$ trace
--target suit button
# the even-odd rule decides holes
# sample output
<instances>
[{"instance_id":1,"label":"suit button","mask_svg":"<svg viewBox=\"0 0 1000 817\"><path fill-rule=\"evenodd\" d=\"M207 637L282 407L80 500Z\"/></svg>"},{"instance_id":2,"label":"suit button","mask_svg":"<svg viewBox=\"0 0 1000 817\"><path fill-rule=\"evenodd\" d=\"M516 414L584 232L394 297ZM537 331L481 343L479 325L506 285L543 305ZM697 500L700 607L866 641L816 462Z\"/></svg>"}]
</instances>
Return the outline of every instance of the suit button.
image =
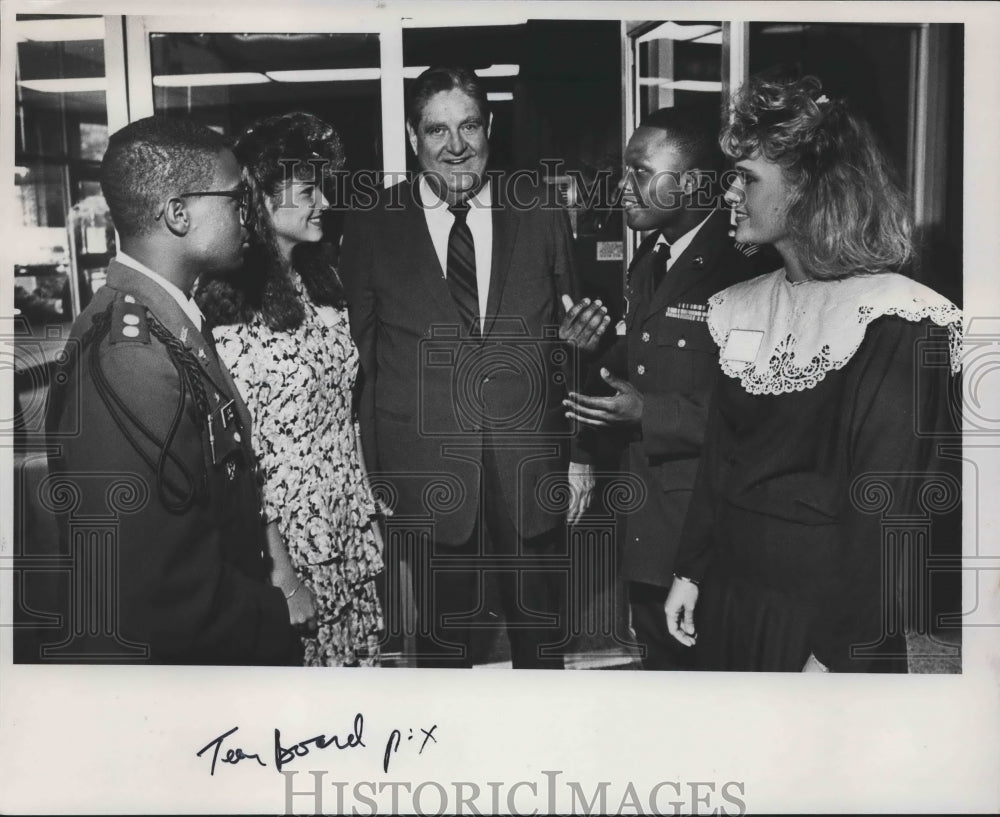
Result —
<instances>
[{"instance_id":1,"label":"suit button","mask_svg":"<svg viewBox=\"0 0 1000 817\"><path fill-rule=\"evenodd\" d=\"M683 337L677 340L677 346L683 349L686 345L686 341Z\"/></svg>"},{"instance_id":2,"label":"suit button","mask_svg":"<svg viewBox=\"0 0 1000 817\"><path fill-rule=\"evenodd\" d=\"M650 338L650 336L649 332L643 332L641 338L643 342L649 342Z\"/></svg>"},{"instance_id":3,"label":"suit button","mask_svg":"<svg viewBox=\"0 0 1000 817\"><path fill-rule=\"evenodd\" d=\"M645 366L641 364L640 363L637 367L637 373L642 376L645 372Z\"/></svg>"}]
</instances>

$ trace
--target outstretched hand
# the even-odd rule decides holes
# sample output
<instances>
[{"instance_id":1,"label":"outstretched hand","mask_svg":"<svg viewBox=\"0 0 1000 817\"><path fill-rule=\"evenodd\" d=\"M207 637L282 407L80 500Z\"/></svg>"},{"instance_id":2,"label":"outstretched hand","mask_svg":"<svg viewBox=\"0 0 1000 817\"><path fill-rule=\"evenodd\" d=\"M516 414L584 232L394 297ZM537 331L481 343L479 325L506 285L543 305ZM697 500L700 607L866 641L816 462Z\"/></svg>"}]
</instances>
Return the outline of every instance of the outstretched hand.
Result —
<instances>
[{"instance_id":1,"label":"outstretched hand","mask_svg":"<svg viewBox=\"0 0 1000 817\"><path fill-rule=\"evenodd\" d=\"M607 313L607 309L600 300L592 301L587 297L574 304L569 295L562 294L562 302L566 315L559 329L559 337L584 352L592 352L596 349L603 334L610 322L610 317Z\"/></svg>"},{"instance_id":2,"label":"outstretched hand","mask_svg":"<svg viewBox=\"0 0 1000 817\"><path fill-rule=\"evenodd\" d=\"M643 396L630 382L612 376L608 370L601 368L601 377L617 392L613 396L603 397L584 395L572 391L562 403L567 408L566 417L592 426L605 427L615 425L640 423L643 412Z\"/></svg>"}]
</instances>

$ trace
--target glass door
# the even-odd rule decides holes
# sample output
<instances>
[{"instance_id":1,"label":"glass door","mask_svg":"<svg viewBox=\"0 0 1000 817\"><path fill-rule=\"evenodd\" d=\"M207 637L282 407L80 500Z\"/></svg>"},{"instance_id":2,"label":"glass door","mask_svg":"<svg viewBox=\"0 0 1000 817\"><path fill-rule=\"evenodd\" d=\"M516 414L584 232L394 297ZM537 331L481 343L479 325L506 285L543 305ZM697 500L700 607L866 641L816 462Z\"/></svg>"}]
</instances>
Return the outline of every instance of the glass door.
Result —
<instances>
[{"instance_id":1,"label":"glass door","mask_svg":"<svg viewBox=\"0 0 1000 817\"><path fill-rule=\"evenodd\" d=\"M14 430L32 440L41 438L44 403L51 365L60 355L72 321L104 281L105 269L114 250L114 237L99 183L100 163L107 146L109 129L122 125L125 69L121 20L118 16L10 14L4 20L12 50L14 117L4 138L14 145L15 225L7 248L13 262L14 352Z\"/></svg>"},{"instance_id":2,"label":"glass door","mask_svg":"<svg viewBox=\"0 0 1000 817\"><path fill-rule=\"evenodd\" d=\"M271 19L241 21L238 27L213 18L139 17L125 20L129 53L139 55L130 62L130 119L152 114L189 116L230 137L236 137L251 123L267 116L297 110L309 112L334 125L344 142L348 185L357 182L357 172L380 174L405 167L402 120L402 78L386 66L399 61L397 31L354 30L341 19L324 20L311 14L308 26L294 25L277 31ZM335 207L324 221L325 240L337 245L344 209ZM350 201L350 191L325 191L331 203Z\"/></svg>"},{"instance_id":3,"label":"glass door","mask_svg":"<svg viewBox=\"0 0 1000 817\"><path fill-rule=\"evenodd\" d=\"M130 57L129 94L131 120L153 114L185 114L233 137L259 117L298 109L313 113L336 126L345 142L349 166L394 170L405 168L405 138L400 113L402 109L402 76L393 67L401 64L401 36L399 20L387 28L369 21L364 27L335 13L314 10L307 21L295 14L280 27L274 15L263 15L235 22L208 17L126 17L126 36Z\"/></svg>"},{"instance_id":4,"label":"glass door","mask_svg":"<svg viewBox=\"0 0 1000 817\"><path fill-rule=\"evenodd\" d=\"M740 50L732 48L733 28L738 38L742 31L740 27L718 21L693 22L664 20L631 22L622 24L627 42L624 55L626 84L625 127L623 138L625 143L644 116L662 108L694 103L716 103L722 111L732 80L732 68L740 71L740 61L731 67L730 56ZM626 261L630 261L643 236L627 230L625 245Z\"/></svg>"},{"instance_id":5,"label":"glass door","mask_svg":"<svg viewBox=\"0 0 1000 817\"><path fill-rule=\"evenodd\" d=\"M93 291L101 285L113 245L99 184L99 165L107 144L109 128L109 71L106 66L106 21L101 16L60 16L18 15L16 21L15 140L15 183L22 218L17 230L14 277L15 313L44 337L46 328L67 325L88 302Z\"/></svg>"}]
</instances>

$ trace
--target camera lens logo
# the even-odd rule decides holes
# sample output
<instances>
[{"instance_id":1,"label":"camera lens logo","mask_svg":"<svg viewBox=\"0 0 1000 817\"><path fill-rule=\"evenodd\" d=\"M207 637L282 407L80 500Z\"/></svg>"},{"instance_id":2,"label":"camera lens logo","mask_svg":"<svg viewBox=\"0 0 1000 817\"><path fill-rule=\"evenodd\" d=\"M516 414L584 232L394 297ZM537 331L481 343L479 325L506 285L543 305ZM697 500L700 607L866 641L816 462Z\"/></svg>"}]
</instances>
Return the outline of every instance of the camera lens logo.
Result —
<instances>
[{"instance_id":1,"label":"camera lens logo","mask_svg":"<svg viewBox=\"0 0 1000 817\"><path fill-rule=\"evenodd\" d=\"M494 431L523 431L537 428L546 403L549 385L562 385L564 379L560 371L554 371L550 377L550 366L560 367L565 361L565 353L561 350L551 350L549 365L544 360L544 351L536 344L512 345L486 345L479 354L466 356L455 371L456 408L462 426L486 427ZM489 395L488 390L506 388L512 389L507 395Z\"/></svg>"},{"instance_id":2,"label":"camera lens logo","mask_svg":"<svg viewBox=\"0 0 1000 817\"><path fill-rule=\"evenodd\" d=\"M45 327L43 332L33 334L25 321L17 321L14 335L0 336L0 369L13 372L14 390L13 411L0 411L0 434L24 433L35 434L44 432L47 397L53 387L62 389L69 381L70 366L77 352L78 342L63 337L62 327ZM75 391L63 394L66 414L66 433L74 433L79 426L79 399Z\"/></svg>"},{"instance_id":3,"label":"camera lens logo","mask_svg":"<svg viewBox=\"0 0 1000 817\"><path fill-rule=\"evenodd\" d=\"M917 433L923 436L958 438L962 436L995 436L1000 430L1000 325L1000 317L975 317L968 320L963 335L951 327L929 326L925 336L917 341L917 364L914 396ZM950 422L945 428L934 401L928 402L920 398L927 390L921 384L927 378L934 388L947 387L947 408ZM956 376L955 359L961 361L961 374Z\"/></svg>"},{"instance_id":4,"label":"camera lens logo","mask_svg":"<svg viewBox=\"0 0 1000 817\"><path fill-rule=\"evenodd\" d=\"M558 330L546 327L533 336L521 318L503 318L502 328L495 328L487 340L462 338L455 327L446 325L433 327L430 336L422 342L420 379L420 431L428 435L480 434L521 435L544 431L547 436L569 434L568 425L555 417L577 361L558 336Z\"/></svg>"},{"instance_id":5,"label":"camera lens logo","mask_svg":"<svg viewBox=\"0 0 1000 817\"><path fill-rule=\"evenodd\" d=\"M974 430L994 434L1000 431L1000 374L1000 354L996 343L989 345L974 345L967 342L967 351L963 361L964 375L959 407L964 406L963 417Z\"/></svg>"}]
</instances>

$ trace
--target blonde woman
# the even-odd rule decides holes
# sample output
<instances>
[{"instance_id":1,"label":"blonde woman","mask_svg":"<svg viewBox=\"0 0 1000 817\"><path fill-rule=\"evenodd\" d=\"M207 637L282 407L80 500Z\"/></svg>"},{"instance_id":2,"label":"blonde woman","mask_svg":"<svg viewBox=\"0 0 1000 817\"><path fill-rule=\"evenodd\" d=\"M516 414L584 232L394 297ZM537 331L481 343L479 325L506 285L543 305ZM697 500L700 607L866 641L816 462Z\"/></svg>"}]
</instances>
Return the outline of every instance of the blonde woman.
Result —
<instances>
[{"instance_id":1,"label":"blonde woman","mask_svg":"<svg viewBox=\"0 0 1000 817\"><path fill-rule=\"evenodd\" d=\"M907 671L904 639L885 637L885 623L897 604L895 587L884 586L882 516L866 508L865 480L878 479L895 515L914 512L920 476L932 468L934 441L915 430L946 424L949 379L958 368L962 314L939 294L901 274L911 260L910 221L906 204L869 129L842 101L827 98L815 77L783 81L754 76L736 97L731 123L722 133L722 147L736 162L737 177L726 197L735 215L737 241L773 245L784 260L782 269L727 289L710 299L709 327L720 349L721 373L710 412L706 446L681 541L675 578L665 605L671 635L694 649L700 668L724 670L811 671ZM916 370L922 343L945 365Z\"/></svg>"}]
</instances>

